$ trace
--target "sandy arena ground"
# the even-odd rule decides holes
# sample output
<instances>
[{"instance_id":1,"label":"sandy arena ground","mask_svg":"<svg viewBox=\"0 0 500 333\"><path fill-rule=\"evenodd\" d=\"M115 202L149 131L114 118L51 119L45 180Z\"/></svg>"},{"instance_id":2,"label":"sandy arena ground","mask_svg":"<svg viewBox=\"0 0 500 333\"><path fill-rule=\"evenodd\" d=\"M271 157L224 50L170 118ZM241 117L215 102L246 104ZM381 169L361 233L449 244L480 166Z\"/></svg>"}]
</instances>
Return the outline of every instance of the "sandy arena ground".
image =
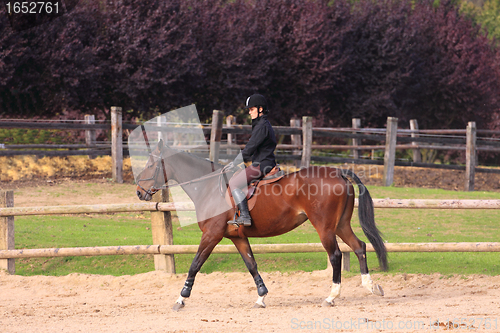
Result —
<instances>
[{"instance_id":1,"label":"sandy arena ground","mask_svg":"<svg viewBox=\"0 0 500 333\"><path fill-rule=\"evenodd\" d=\"M248 273L224 273L200 274L195 283L192 295L184 308L177 312L170 310L183 285L186 275L175 275L159 272L120 277L73 274L62 277L37 276L31 277L0 275L0 326L2 332L184 332L307 332L311 331L362 332L413 332L450 330L500 332L500 277L471 276L467 277L445 277L438 275L397 275L393 276L375 275L374 280L384 287L385 297L371 295L360 285L360 277L344 278L341 297L337 299L335 307L326 308L319 306L330 290L330 272L319 271L310 273L301 272L286 274L262 273L270 293L266 299L267 309L251 308L257 297L254 283Z\"/></svg>"}]
</instances>

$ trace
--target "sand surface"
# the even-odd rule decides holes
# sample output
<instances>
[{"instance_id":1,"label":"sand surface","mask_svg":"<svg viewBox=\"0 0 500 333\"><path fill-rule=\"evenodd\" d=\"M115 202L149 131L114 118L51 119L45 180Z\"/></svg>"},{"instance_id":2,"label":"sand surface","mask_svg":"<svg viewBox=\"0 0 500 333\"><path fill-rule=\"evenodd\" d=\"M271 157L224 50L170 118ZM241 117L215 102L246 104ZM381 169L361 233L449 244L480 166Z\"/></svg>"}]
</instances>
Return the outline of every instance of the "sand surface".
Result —
<instances>
[{"instance_id":1,"label":"sand surface","mask_svg":"<svg viewBox=\"0 0 500 333\"><path fill-rule=\"evenodd\" d=\"M307 332L311 331L362 332L410 332L450 330L500 332L500 277L475 276L461 277L447 277L439 275L373 275L374 280L384 288L385 297L372 295L360 285L361 278L353 277L344 279L341 294L334 307L321 307L322 300L329 294L331 272L318 271L310 273L261 273L269 290L265 309L252 309L257 296L253 280L246 273L215 273L198 275L193 291L184 308L177 313L171 309L184 283L186 274L174 275L160 272L118 277L80 274L76 273L61 277L39 276L32 277L12 276L0 272L0 326L2 332L217 332Z\"/></svg>"}]
</instances>

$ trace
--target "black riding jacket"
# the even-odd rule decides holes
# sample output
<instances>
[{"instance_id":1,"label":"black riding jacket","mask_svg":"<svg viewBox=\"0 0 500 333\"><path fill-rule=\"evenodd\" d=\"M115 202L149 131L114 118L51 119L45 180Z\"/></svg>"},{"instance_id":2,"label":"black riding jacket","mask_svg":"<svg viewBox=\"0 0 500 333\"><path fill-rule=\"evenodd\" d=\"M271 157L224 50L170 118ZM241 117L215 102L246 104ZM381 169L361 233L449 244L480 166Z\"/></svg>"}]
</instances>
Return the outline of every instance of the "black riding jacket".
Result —
<instances>
[{"instance_id":1,"label":"black riding jacket","mask_svg":"<svg viewBox=\"0 0 500 333\"><path fill-rule=\"evenodd\" d=\"M244 162L252 161L252 164L256 165L260 165L260 169L263 175L268 173L276 164L274 152L277 145L276 137L273 128L265 115L264 115L252 120L252 133L250 138L242 152Z\"/></svg>"}]
</instances>

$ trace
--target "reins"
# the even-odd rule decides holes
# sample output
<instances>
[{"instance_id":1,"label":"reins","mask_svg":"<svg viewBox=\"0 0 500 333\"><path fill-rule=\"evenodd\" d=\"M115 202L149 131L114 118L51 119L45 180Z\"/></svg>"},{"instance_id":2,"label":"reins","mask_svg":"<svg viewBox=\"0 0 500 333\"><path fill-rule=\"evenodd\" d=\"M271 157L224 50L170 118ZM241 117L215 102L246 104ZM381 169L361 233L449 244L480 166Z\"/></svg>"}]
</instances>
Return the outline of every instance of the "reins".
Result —
<instances>
[{"instance_id":1,"label":"reins","mask_svg":"<svg viewBox=\"0 0 500 333\"><path fill-rule=\"evenodd\" d=\"M170 187L181 186L190 184L202 181L208 179L228 173L229 171L222 169L221 171L216 174L208 175L197 178L196 179L184 182L171 185L163 185L160 189L168 188Z\"/></svg>"},{"instance_id":2,"label":"reins","mask_svg":"<svg viewBox=\"0 0 500 333\"><path fill-rule=\"evenodd\" d=\"M169 185L165 184L160 187L156 186L157 179L156 179L160 170L160 163L158 163L153 176L145 179L141 179L137 180L137 184L143 191L152 196L155 193L161 189L166 189L172 187L187 185L199 182L215 177L221 177L227 173L231 172L230 168L224 167L218 173L214 174L207 175L188 181L180 183ZM162 151L158 157L151 152L149 155L160 160L161 162L162 169L164 177L164 180L167 180L166 171L163 158L162 156L163 152ZM154 183L148 191L140 185L140 182L149 180L154 180ZM212 171L215 171L214 164L216 163L212 162Z\"/></svg>"}]
</instances>

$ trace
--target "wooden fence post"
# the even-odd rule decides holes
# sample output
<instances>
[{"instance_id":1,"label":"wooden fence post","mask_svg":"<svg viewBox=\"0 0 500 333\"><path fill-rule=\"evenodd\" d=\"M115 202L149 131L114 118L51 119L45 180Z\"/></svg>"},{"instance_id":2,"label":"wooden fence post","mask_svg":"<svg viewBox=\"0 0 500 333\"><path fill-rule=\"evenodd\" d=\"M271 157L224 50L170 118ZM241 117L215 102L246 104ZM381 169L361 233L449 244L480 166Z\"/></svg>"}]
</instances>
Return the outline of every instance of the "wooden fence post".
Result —
<instances>
[{"instance_id":1,"label":"wooden fence post","mask_svg":"<svg viewBox=\"0 0 500 333\"><path fill-rule=\"evenodd\" d=\"M304 116L302 119L302 128L303 146L301 164L301 168L308 168L310 165L311 156L312 134L312 117Z\"/></svg>"},{"instance_id":2,"label":"wooden fence post","mask_svg":"<svg viewBox=\"0 0 500 333\"><path fill-rule=\"evenodd\" d=\"M420 149L412 149L413 155L413 162L421 162L421 154ZM419 130L418 123L416 119L411 119L410 122L410 129L413 131L417 131ZM420 134L416 133L411 133L411 137L414 138L418 138ZM412 142L412 145L416 146L419 143L415 142Z\"/></svg>"},{"instance_id":3,"label":"wooden fence post","mask_svg":"<svg viewBox=\"0 0 500 333\"><path fill-rule=\"evenodd\" d=\"M476 160L476 122L469 122L467 127L466 148L466 172L465 187L465 191L474 191L475 174Z\"/></svg>"},{"instance_id":4,"label":"wooden fence post","mask_svg":"<svg viewBox=\"0 0 500 333\"><path fill-rule=\"evenodd\" d=\"M15 250L14 222L14 216L7 216L5 217L0 217L0 250ZM13 191L0 191L0 207L14 207L14 196ZM6 270L10 274L15 274L15 259L11 258L9 259L0 259L0 270Z\"/></svg>"},{"instance_id":5,"label":"wooden fence post","mask_svg":"<svg viewBox=\"0 0 500 333\"><path fill-rule=\"evenodd\" d=\"M397 136L397 132L398 118L394 117L388 117L387 121L386 136L386 144L384 158L384 169L383 180L384 186L388 186L392 185L394 177L395 156L396 150Z\"/></svg>"},{"instance_id":6,"label":"wooden fence post","mask_svg":"<svg viewBox=\"0 0 500 333\"><path fill-rule=\"evenodd\" d=\"M112 178L114 182L119 183L123 183L123 159L122 126L122 107L111 107L111 122L112 158Z\"/></svg>"},{"instance_id":7,"label":"wooden fence post","mask_svg":"<svg viewBox=\"0 0 500 333\"><path fill-rule=\"evenodd\" d=\"M342 252L342 271L350 271L350 252Z\"/></svg>"},{"instance_id":8,"label":"wooden fence post","mask_svg":"<svg viewBox=\"0 0 500 333\"><path fill-rule=\"evenodd\" d=\"M350 253L349 251L347 252L342 252L341 269L341 271L350 271ZM332 266L328 256L327 257L327 270L331 271L332 270ZM337 237L337 240L339 244L341 244L345 245L345 244L341 239Z\"/></svg>"},{"instance_id":9,"label":"wooden fence post","mask_svg":"<svg viewBox=\"0 0 500 333\"><path fill-rule=\"evenodd\" d=\"M209 156L210 160L214 162L214 163L218 163L219 157L220 148L222 132L223 118L223 112L218 110L213 110L212 125L210 143L210 151Z\"/></svg>"},{"instance_id":10,"label":"wooden fence post","mask_svg":"<svg viewBox=\"0 0 500 333\"><path fill-rule=\"evenodd\" d=\"M355 129L359 129L361 126L361 119L359 118L352 118L352 128ZM353 159L359 159L359 150L355 149L352 150ZM355 139L355 137L352 141L353 146L357 146L361 143L360 141L362 140L358 139ZM357 132L352 132L355 134L357 134Z\"/></svg>"},{"instance_id":11,"label":"wooden fence post","mask_svg":"<svg viewBox=\"0 0 500 333\"><path fill-rule=\"evenodd\" d=\"M157 126L161 128L165 126L166 126L166 116L160 116L158 117L157 118ZM158 132L158 143L162 138L164 142L164 143L168 145L166 133L160 130Z\"/></svg>"},{"instance_id":12,"label":"wooden fence post","mask_svg":"<svg viewBox=\"0 0 500 333\"><path fill-rule=\"evenodd\" d=\"M92 146L96 144L96 131L94 130L85 130L85 141L87 146ZM84 116L85 124L95 124L95 115L86 115ZM89 155L88 154L89 159L93 159L97 156L93 154Z\"/></svg>"},{"instance_id":13,"label":"wooden fence post","mask_svg":"<svg viewBox=\"0 0 500 333\"><path fill-rule=\"evenodd\" d=\"M173 245L173 235L171 213L170 211L152 211L151 216L152 236L154 245ZM162 270L168 273L176 274L174 254L155 254L154 257L155 270ZM154 195L153 200L157 202L168 202L169 198L168 189L163 189Z\"/></svg>"},{"instance_id":14,"label":"wooden fence post","mask_svg":"<svg viewBox=\"0 0 500 333\"><path fill-rule=\"evenodd\" d=\"M236 144L236 135L237 134L229 133L227 135L227 144L229 145ZM233 126L235 123L235 117L232 115L230 115L226 117L226 120L227 128L233 128L232 124ZM236 152L233 149L229 148L227 148L227 155L231 156L232 155Z\"/></svg>"},{"instance_id":15,"label":"wooden fence post","mask_svg":"<svg viewBox=\"0 0 500 333\"><path fill-rule=\"evenodd\" d=\"M291 144L294 145L301 145L302 141L301 135L297 134L292 134L291 137ZM296 118L292 118L291 120L290 118L290 127L295 128L300 128L301 126L301 120ZM301 161L300 160L296 160L295 159L294 164L296 168L300 168L301 164L300 166ZM301 154L301 150L299 149L295 149L292 154L295 155L299 155Z\"/></svg>"},{"instance_id":16,"label":"wooden fence post","mask_svg":"<svg viewBox=\"0 0 500 333\"><path fill-rule=\"evenodd\" d=\"M341 269L341 271L350 271L350 252L342 252ZM327 255L327 269L331 270L332 269L332 265Z\"/></svg>"}]
</instances>

